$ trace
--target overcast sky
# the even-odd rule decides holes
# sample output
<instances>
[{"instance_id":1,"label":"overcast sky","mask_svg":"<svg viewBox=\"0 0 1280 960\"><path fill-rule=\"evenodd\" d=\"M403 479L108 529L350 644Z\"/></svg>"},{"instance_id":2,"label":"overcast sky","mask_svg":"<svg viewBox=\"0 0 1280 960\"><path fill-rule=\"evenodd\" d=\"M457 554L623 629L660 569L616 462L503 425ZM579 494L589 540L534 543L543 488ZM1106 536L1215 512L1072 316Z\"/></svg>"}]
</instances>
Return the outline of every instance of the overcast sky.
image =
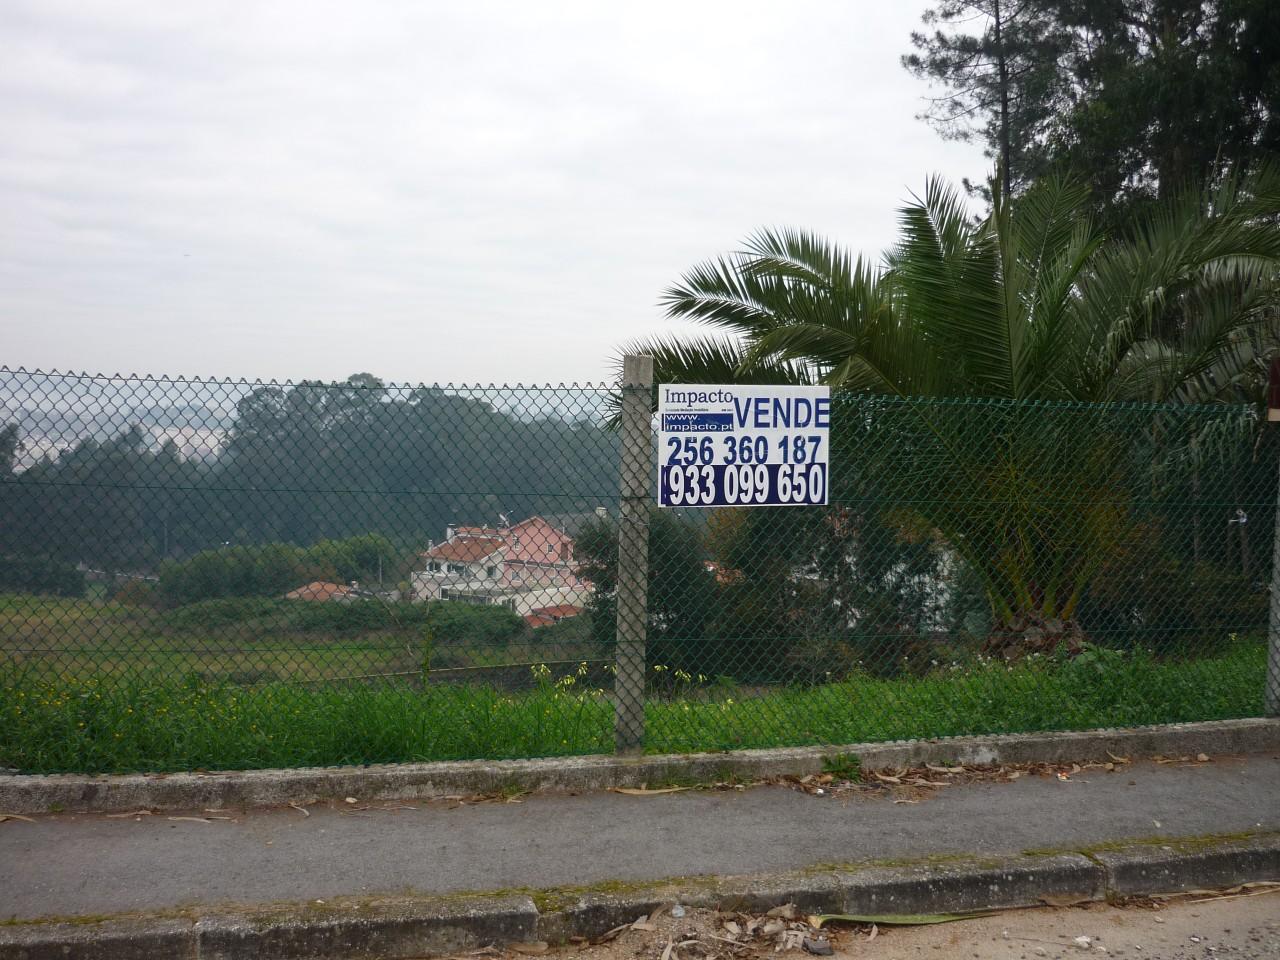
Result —
<instances>
[{"instance_id":1,"label":"overcast sky","mask_svg":"<svg viewBox=\"0 0 1280 960\"><path fill-rule=\"evenodd\" d=\"M916 118L926 88L898 66L925 0L789 2L408 2L0 0L0 364L105 372L339 378L360 370L395 380L446 382L601 380L619 343L641 334L678 329L655 305L663 289L695 262L732 249L761 226L803 226L875 255L894 238L896 207L931 174L982 176L987 166L977 147L945 142Z\"/></svg>"}]
</instances>

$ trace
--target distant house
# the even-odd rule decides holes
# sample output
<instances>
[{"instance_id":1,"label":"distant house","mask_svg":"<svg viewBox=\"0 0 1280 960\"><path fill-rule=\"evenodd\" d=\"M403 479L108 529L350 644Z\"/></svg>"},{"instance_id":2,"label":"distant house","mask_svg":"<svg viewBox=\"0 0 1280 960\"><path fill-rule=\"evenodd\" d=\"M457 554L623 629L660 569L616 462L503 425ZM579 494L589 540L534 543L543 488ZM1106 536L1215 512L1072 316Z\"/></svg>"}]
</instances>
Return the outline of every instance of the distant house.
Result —
<instances>
[{"instance_id":1,"label":"distant house","mask_svg":"<svg viewBox=\"0 0 1280 960\"><path fill-rule=\"evenodd\" d=\"M581 607L590 593L589 585L577 577L572 538L567 527L537 515L514 525L498 527L448 526L445 540L423 551L411 579L413 600L445 599L483 605L500 605L526 616L541 608Z\"/></svg>"},{"instance_id":2,"label":"distant house","mask_svg":"<svg viewBox=\"0 0 1280 960\"><path fill-rule=\"evenodd\" d=\"M316 602L348 602L368 596L367 592L361 590L355 585L346 585L323 581L314 581L286 593L283 598L289 600L298 600Z\"/></svg>"},{"instance_id":3,"label":"distant house","mask_svg":"<svg viewBox=\"0 0 1280 960\"><path fill-rule=\"evenodd\" d=\"M569 604L559 604L551 606L536 608L524 616L524 620L532 627L548 626L566 619L579 615L582 611L582 607Z\"/></svg>"}]
</instances>

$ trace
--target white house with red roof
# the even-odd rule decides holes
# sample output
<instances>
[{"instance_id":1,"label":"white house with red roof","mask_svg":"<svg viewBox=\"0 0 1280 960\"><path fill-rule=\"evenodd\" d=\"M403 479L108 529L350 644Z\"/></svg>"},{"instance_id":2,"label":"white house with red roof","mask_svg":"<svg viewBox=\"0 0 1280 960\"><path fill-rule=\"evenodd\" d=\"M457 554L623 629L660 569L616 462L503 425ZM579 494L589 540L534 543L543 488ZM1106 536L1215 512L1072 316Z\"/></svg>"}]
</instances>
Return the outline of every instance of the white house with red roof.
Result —
<instances>
[{"instance_id":1,"label":"white house with red roof","mask_svg":"<svg viewBox=\"0 0 1280 960\"><path fill-rule=\"evenodd\" d=\"M564 527L537 515L514 525L498 527L448 526L445 540L424 550L410 579L414 600L442 599L507 607L522 616L537 616L543 610L555 607L556 619L563 619L570 607L579 613L590 594L590 585L577 577L572 538Z\"/></svg>"}]
</instances>

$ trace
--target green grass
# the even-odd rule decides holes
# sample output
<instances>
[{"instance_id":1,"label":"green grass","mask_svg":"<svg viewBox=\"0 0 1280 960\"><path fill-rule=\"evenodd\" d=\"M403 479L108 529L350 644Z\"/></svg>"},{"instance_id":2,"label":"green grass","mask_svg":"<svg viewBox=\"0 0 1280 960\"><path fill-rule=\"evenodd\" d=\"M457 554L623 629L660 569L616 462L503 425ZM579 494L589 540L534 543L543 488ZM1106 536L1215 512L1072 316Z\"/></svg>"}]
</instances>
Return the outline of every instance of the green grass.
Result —
<instances>
[{"instance_id":1,"label":"green grass","mask_svg":"<svg viewBox=\"0 0 1280 960\"><path fill-rule=\"evenodd\" d=\"M0 596L0 661L55 680L125 678L141 673L185 677L195 674L211 682L318 682L356 677L420 674L426 652L425 605L336 605L254 598L204 602L166 611L107 601L10 594ZM545 628L521 633L501 642L478 639L449 642L438 640L431 647L430 666L437 671L556 661L598 660L600 654L590 641L566 634L564 629Z\"/></svg>"},{"instance_id":2,"label":"green grass","mask_svg":"<svg viewBox=\"0 0 1280 960\"><path fill-rule=\"evenodd\" d=\"M57 677L10 659L0 671L0 765L28 772L105 772L227 769L604 753L612 749L612 707L603 691L583 688L578 674L545 676L533 690L516 694L481 686L434 686L421 691L408 685L269 682L251 685L132 672L118 675ZM1222 719L1261 714L1266 647L1259 641L1240 641L1214 657L1163 661L1145 654L1107 658L1106 663L1042 661L1017 665L980 664L918 678L880 679L859 675L834 684L736 693L731 690L690 690L687 696L652 700L647 704L648 749L659 752L853 742Z\"/></svg>"}]
</instances>

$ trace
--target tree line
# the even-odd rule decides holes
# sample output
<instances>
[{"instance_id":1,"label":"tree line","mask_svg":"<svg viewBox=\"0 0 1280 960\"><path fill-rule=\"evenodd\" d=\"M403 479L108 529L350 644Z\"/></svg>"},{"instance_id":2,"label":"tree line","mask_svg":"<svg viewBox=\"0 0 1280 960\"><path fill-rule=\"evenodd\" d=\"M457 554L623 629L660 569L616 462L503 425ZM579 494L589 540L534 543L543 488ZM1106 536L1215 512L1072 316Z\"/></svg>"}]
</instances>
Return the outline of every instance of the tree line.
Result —
<instances>
[{"instance_id":1,"label":"tree line","mask_svg":"<svg viewBox=\"0 0 1280 960\"><path fill-rule=\"evenodd\" d=\"M165 561L270 543L302 548L369 534L380 534L399 551L442 539L449 523L496 525L503 514L515 521L531 514L587 511L616 494L617 437L601 425L596 393L569 389L460 394L437 388L392 388L362 373L336 385L308 381L292 386L260 385L238 396L233 420L215 454L184 456L173 438L156 443L153 434L134 424L105 439L91 433L54 435L61 448L24 465L23 448L52 438L26 436L15 422L0 428L0 557L45 557L102 570L155 573ZM37 408L36 422L55 419L77 404L69 391L59 395L55 378L43 377L40 394L24 390L22 378L10 376L5 399ZM153 406L188 400L181 385L159 383L142 400ZM368 577L369 565L319 562L305 565L346 577L357 569ZM109 381L101 405L140 403L138 393L112 395ZM233 384L202 384L206 401L226 398Z\"/></svg>"}]
</instances>

